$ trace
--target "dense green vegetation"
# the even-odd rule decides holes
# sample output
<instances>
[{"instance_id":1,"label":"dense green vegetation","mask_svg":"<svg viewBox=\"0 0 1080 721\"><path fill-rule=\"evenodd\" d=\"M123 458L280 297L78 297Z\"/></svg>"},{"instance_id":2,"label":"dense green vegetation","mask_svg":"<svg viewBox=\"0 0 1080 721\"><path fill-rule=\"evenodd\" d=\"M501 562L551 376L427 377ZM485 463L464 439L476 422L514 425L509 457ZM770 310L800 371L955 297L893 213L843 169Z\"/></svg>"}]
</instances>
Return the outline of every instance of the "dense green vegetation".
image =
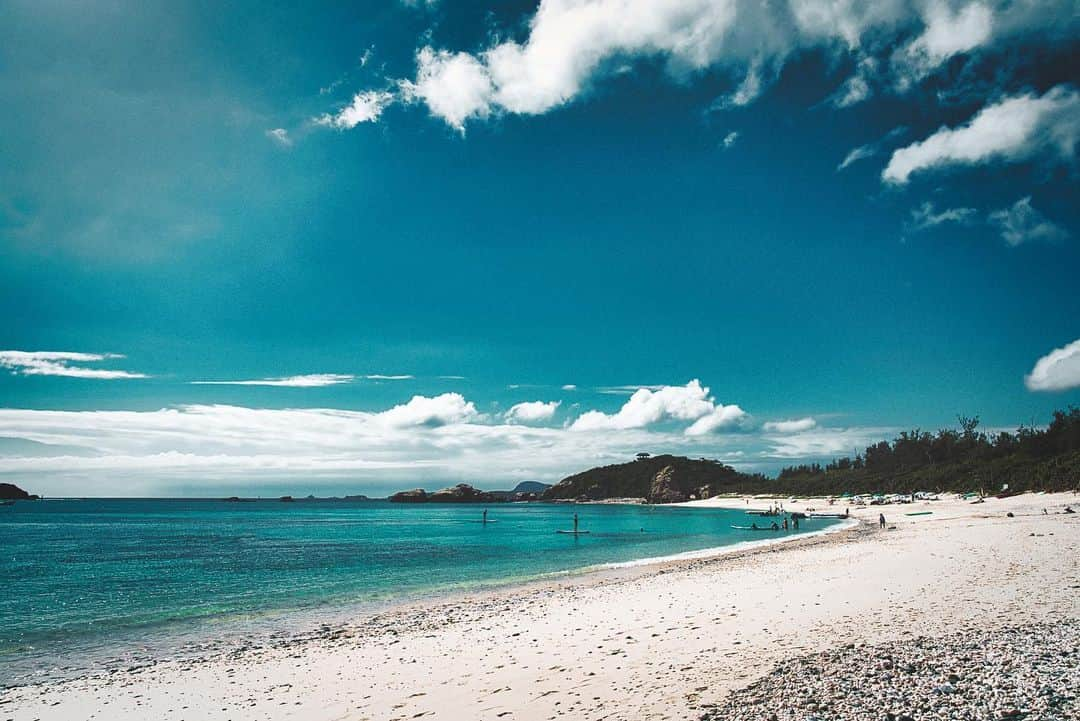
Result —
<instances>
[{"instance_id":1,"label":"dense green vegetation","mask_svg":"<svg viewBox=\"0 0 1080 721\"><path fill-rule=\"evenodd\" d=\"M1009 493L1031 490L1062 491L1080 488L1080 408L1071 407L1066 411L1056 411L1046 429L1021 426L1015 433L1003 432L988 434L979 431L979 418L959 417L959 429L942 429L934 434L917 429L903 432L890 443L884 440L852 458L844 457L822 466L818 464L796 466L783 469L776 480L776 492L804 495L883 492L909 492L919 490L1000 492L1007 483Z\"/></svg>"},{"instance_id":2,"label":"dense green vegetation","mask_svg":"<svg viewBox=\"0 0 1080 721\"><path fill-rule=\"evenodd\" d=\"M566 478L543 494L548 499L655 497L654 479L661 470L671 467L665 478L669 491L689 497L706 497L719 494L776 494L801 496L928 491L973 491L997 495L1007 483L1009 493L1036 490L1058 491L1080 489L1080 408L1070 407L1068 411L1056 411L1047 428L1021 427L1014 433L1002 432L987 434L979 430L979 418L960 417L958 429L943 429L934 434L917 429L903 432L891 442L883 441L852 457L839 458L825 465L813 464L784 468L776 479L740 472L717 461L663 455L592 469Z\"/></svg>"}]
</instances>

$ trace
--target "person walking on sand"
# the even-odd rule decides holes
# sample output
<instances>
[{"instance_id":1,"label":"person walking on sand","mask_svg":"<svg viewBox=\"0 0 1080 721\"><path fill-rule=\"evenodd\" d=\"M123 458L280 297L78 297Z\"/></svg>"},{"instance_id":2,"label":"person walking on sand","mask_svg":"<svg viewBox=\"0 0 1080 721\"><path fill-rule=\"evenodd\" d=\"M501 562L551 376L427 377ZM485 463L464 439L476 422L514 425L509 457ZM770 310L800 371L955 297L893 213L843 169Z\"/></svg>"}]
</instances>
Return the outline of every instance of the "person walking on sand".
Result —
<instances>
[{"instance_id":1,"label":"person walking on sand","mask_svg":"<svg viewBox=\"0 0 1080 721\"><path fill-rule=\"evenodd\" d=\"M885 517L883 513L879 513L879 527L882 529L886 528L886 521Z\"/></svg>"}]
</instances>

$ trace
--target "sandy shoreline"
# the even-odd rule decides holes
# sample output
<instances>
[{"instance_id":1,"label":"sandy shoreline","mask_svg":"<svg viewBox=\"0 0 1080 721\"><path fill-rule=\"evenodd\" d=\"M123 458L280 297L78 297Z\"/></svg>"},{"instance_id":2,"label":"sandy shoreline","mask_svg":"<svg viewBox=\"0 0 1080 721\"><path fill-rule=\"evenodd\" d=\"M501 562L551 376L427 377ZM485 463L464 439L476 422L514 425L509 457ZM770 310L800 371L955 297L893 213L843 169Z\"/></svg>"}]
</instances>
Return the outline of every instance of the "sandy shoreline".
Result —
<instances>
[{"instance_id":1,"label":"sandy shoreline","mask_svg":"<svg viewBox=\"0 0 1080 721\"><path fill-rule=\"evenodd\" d=\"M240 648L201 660L181 660L60 683L11 689L0 693L0 719L324 719L487 718L692 719L732 688L746 685L784 658L849 642L880 642L978 627L1080 618L1080 515L1041 515L1080 501L1075 494L1021 496L974 505L956 500L851 510L855 518L875 521L882 511L895 530L879 531L868 523L852 530L698 559L622 568L403 607L301 637L283 637L266 647ZM764 509L769 500L711 499L694 504ZM928 509L931 516L903 516ZM804 507L785 503L787 511Z\"/></svg>"}]
</instances>

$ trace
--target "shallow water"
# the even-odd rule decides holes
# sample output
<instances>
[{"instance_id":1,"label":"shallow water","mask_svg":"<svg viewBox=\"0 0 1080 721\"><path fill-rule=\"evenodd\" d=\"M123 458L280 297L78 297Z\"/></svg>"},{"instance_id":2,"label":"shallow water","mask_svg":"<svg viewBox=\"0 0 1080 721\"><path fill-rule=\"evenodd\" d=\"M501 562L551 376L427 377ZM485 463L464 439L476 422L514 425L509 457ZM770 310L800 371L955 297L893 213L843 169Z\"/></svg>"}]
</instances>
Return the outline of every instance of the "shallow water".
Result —
<instances>
[{"instance_id":1,"label":"shallow water","mask_svg":"<svg viewBox=\"0 0 1080 721\"><path fill-rule=\"evenodd\" d=\"M201 632L290 612L359 604L376 604L421 595L507 583L596 566L671 555L783 535L732 530L731 526L749 523L743 511L622 505L508 504L477 505L393 504L383 501L230 502L210 500L92 499L24 502L0 509L0 674L11 678L42 673L60 663L78 667L78 658L120 652L124 646L172 637L190 640ZM554 531L571 528L574 512L589 535L560 535ZM821 530L834 521L804 521L801 532ZM485 506L493 523L479 523Z\"/></svg>"}]
</instances>

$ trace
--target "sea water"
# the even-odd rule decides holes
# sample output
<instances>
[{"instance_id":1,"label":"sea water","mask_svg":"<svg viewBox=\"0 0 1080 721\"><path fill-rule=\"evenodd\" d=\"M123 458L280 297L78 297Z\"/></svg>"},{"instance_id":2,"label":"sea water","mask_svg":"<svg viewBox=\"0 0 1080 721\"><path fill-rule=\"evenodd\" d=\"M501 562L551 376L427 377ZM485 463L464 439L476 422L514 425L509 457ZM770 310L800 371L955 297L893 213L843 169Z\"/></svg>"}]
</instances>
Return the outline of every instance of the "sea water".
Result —
<instances>
[{"instance_id":1,"label":"sea water","mask_svg":"<svg viewBox=\"0 0 1080 721\"><path fill-rule=\"evenodd\" d=\"M669 556L796 533L757 533L732 529L756 519L739 510L625 505L511 504L397 504L384 501L299 500L295 502L144 499L87 499L22 502L0 508L0 681L8 685L63 669L92 668L133 648L167 647L169 639L197 640L200 633L216 635L285 614L380 604L408 598L510 583L601 566ZM802 523L800 534L823 529L835 521L811 519ZM572 528L575 512L586 535L556 534ZM491 523L481 523L484 508Z\"/></svg>"}]
</instances>

